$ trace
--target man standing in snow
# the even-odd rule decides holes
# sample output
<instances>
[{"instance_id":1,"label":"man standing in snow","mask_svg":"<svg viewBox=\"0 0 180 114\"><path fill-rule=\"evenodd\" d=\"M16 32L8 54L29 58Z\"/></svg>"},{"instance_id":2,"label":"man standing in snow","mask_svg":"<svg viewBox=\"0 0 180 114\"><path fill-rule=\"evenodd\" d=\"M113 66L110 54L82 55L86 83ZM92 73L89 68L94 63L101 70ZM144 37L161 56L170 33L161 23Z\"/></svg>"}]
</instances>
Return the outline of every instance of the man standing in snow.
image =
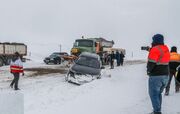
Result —
<instances>
[{"instance_id":1,"label":"man standing in snow","mask_svg":"<svg viewBox=\"0 0 180 114\"><path fill-rule=\"evenodd\" d=\"M15 52L15 53L10 64L10 70L11 72L14 76L14 78L10 85L10 86L12 89L14 84L14 90L20 90L18 87L18 83L20 74L21 72L24 76L23 67L23 65L21 59L20 58L20 54L17 52Z\"/></svg>"},{"instance_id":2,"label":"man standing in snow","mask_svg":"<svg viewBox=\"0 0 180 114\"><path fill-rule=\"evenodd\" d=\"M168 78L169 73L169 69L170 53L168 48L165 44L164 46L164 39L163 35L159 34L157 34L153 36L152 40L153 40L152 44L152 48L150 50L148 57L147 69L147 73L149 76L149 95L152 103L153 111L151 114L161 114L162 95L162 93L168 82L169 76Z\"/></svg>"},{"instance_id":3,"label":"man standing in snow","mask_svg":"<svg viewBox=\"0 0 180 114\"><path fill-rule=\"evenodd\" d=\"M125 57L123 53L121 51L120 56L120 65L123 66L124 61L124 57Z\"/></svg>"},{"instance_id":4,"label":"man standing in snow","mask_svg":"<svg viewBox=\"0 0 180 114\"><path fill-rule=\"evenodd\" d=\"M170 57L170 61L169 65L170 69L170 76L168 84L166 88L166 90L165 95L169 95L169 93L171 81L173 77L173 75L174 77L176 73L176 69L180 64L180 56L177 52L177 47L173 46L171 49ZM179 92L179 86L180 86L178 82L176 80L175 82L175 91L178 92Z\"/></svg>"},{"instance_id":5,"label":"man standing in snow","mask_svg":"<svg viewBox=\"0 0 180 114\"><path fill-rule=\"evenodd\" d=\"M114 69L114 63L115 55L113 50L110 55L110 61L111 69Z\"/></svg>"},{"instance_id":6,"label":"man standing in snow","mask_svg":"<svg viewBox=\"0 0 180 114\"><path fill-rule=\"evenodd\" d=\"M120 66L120 55L119 51L116 51L116 54L117 66Z\"/></svg>"}]
</instances>

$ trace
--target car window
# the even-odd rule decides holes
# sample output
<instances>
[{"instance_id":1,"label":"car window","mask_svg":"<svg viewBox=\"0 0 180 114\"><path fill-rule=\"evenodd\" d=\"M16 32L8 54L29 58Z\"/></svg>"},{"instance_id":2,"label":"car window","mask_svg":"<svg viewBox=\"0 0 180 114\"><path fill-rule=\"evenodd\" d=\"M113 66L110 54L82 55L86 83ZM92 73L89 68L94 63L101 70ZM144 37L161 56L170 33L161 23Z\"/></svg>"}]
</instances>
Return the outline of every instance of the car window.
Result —
<instances>
[{"instance_id":1,"label":"car window","mask_svg":"<svg viewBox=\"0 0 180 114\"><path fill-rule=\"evenodd\" d=\"M57 57L59 56L55 54L51 54L50 57L51 58Z\"/></svg>"}]
</instances>

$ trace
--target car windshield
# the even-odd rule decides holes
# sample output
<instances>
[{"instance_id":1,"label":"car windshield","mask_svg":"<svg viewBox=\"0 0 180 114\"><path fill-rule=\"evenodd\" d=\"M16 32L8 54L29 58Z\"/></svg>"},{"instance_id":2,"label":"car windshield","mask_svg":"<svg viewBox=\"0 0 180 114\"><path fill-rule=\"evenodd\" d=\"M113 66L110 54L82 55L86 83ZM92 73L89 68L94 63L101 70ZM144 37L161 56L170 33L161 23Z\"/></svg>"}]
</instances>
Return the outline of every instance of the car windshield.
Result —
<instances>
[{"instance_id":1,"label":"car windshield","mask_svg":"<svg viewBox=\"0 0 180 114\"><path fill-rule=\"evenodd\" d=\"M86 57L81 57L77 60L76 64L90 67L95 68L100 68L100 64L98 60L94 58Z\"/></svg>"},{"instance_id":2,"label":"car windshield","mask_svg":"<svg viewBox=\"0 0 180 114\"><path fill-rule=\"evenodd\" d=\"M93 45L93 41L89 40L76 40L75 45L76 47L80 46L85 47L92 47Z\"/></svg>"},{"instance_id":3,"label":"car windshield","mask_svg":"<svg viewBox=\"0 0 180 114\"><path fill-rule=\"evenodd\" d=\"M54 58L58 56L57 54L52 54L51 53L50 58Z\"/></svg>"}]
</instances>

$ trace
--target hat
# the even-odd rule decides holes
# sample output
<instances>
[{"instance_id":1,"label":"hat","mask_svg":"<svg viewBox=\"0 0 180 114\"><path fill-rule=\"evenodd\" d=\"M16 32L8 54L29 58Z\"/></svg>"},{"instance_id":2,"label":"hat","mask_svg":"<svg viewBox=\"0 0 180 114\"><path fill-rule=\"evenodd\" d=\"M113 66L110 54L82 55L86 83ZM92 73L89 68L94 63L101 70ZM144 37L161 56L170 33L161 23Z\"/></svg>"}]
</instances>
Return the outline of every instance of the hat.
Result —
<instances>
[{"instance_id":1,"label":"hat","mask_svg":"<svg viewBox=\"0 0 180 114\"><path fill-rule=\"evenodd\" d=\"M177 48L178 47L175 46L171 47L171 52L177 52Z\"/></svg>"},{"instance_id":2,"label":"hat","mask_svg":"<svg viewBox=\"0 0 180 114\"><path fill-rule=\"evenodd\" d=\"M164 36L160 34L157 34L152 37L153 42L151 43L156 44L164 44Z\"/></svg>"},{"instance_id":3,"label":"hat","mask_svg":"<svg viewBox=\"0 0 180 114\"><path fill-rule=\"evenodd\" d=\"M19 57L21 55L17 52L13 53L15 54L15 56Z\"/></svg>"}]
</instances>

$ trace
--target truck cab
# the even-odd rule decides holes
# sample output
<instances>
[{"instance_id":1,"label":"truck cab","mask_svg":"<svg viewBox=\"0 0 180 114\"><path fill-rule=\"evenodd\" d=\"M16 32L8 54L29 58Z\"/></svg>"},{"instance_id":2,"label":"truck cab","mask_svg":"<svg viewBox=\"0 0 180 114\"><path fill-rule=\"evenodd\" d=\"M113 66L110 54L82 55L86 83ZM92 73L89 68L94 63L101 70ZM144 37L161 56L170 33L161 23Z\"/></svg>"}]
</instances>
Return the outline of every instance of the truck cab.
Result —
<instances>
[{"instance_id":1,"label":"truck cab","mask_svg":"<svg viewBox=\"0 0 180 114\"><path fill-rule=\"evenodd\" d=\"M77 56L81 54L83 52L87 52L96 53L96 42L94 40L90 39L77 39L77 41L76 39L72 49L71 50L71 54L73 55L77 55Z\"/></svg>"}]
</instances>

